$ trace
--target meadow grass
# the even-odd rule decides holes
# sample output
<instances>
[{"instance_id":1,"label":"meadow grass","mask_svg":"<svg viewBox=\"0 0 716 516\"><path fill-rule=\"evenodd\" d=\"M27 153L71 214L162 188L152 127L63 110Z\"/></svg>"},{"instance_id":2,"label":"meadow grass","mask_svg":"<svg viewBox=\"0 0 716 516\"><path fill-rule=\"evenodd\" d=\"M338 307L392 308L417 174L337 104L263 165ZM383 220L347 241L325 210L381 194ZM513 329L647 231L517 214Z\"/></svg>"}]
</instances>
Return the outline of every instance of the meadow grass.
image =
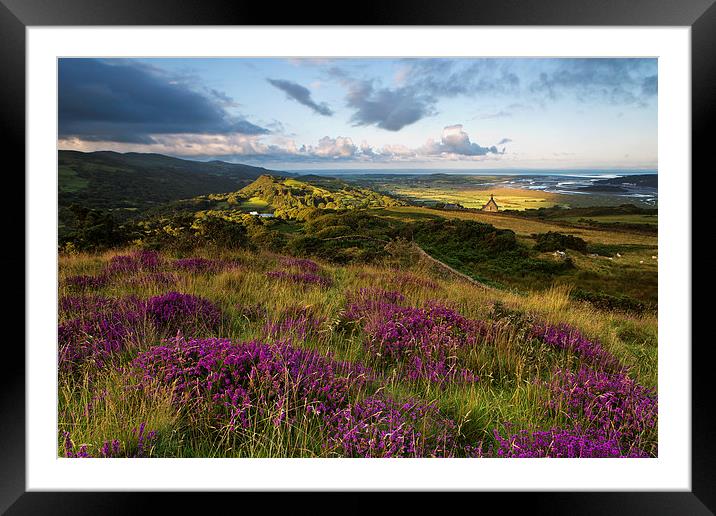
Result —
<instances>
[{"instance_id":1,"label":"meadow grass","mask_svg":"<svg viewBox=\"0 0 716 516\"><path fill-rule=\"evenodd\" d=\"M177 390L177 379L168 383L136 373L135 359L177 338L177 328L152 325L145 315L140 328L131 327L122 346L98 360L87 360L69 372L60 370L58 390L58 451L65 455L67 433L75 450L82 445L95 456L106 442L120 441L123 457L138 453L137 429L142 424L155 433L140 453L161 457L329 457L351 454L332 428L355 417L351 440L358 435L371 447L382 439L390 444L382 451L370 447L373 457L396 445L397 435L411 427L410 437L426 448L421 452L413 450L414 442L402 449L419 456L429 448L426 438L442 418L454 425L451 455L465 456L469 446L498 446L494 432L500 435L565 427L575 421L560 411L547 409L554 394L548 386L556 369L575 371L587 364L585 357L570 349L556 349L530 333L535 322L551 325L565 324L600 346L624 366L630 379L648 388L657 388L657 321L654 313L638 315L600 310L570 297L570 286L560 285L526 295L480 288L421 262L405 269L373 264L340 266L317 262L309 264L267 252L202 250L193 253L216 264L207 270L182 270L173 265L180 255L164 253L150 266L115 275L106 272L114 257L131 256L132 250L60 256L59 264L59 298L148 299L173 291L207 300L220 309L221 317L215 325L183 325L183 339L217 337L238 343L259 340L270 347L286 344L327 358L331 364L356 364L370 371L359 382L348 375L346 397L329 419L303 391L295 377L272 377L271 392L282 392L279 402L252 401L246 413L251 415L243 427L229 420L223 403L205 395ZM399 305L385 305L398 314L412 310L430 324L434 322L426 307L438 303L468 322L477 321L489 328L488 336L454 334L463 342L440 359L472 371L480 380L436 382L413 372L410 354L394 360L371 350L369 319L383 325L381 311L353 320L348 317L352 297L363 288L400 293ZM432 405L415 421L407 417L398 424L381 421L381 411L365 416L360 405L385 396L405 405L415 400ZM460 322L436 326L430 338L439 346ZM60 306L59 324L97 316L89 312L74 313ZM101 284L88 287L74 279L79 276L103 277ZM264 379L245 388L260 389ZM74 337L92 341L93 335Z\"/></svg>"}]
</instances>

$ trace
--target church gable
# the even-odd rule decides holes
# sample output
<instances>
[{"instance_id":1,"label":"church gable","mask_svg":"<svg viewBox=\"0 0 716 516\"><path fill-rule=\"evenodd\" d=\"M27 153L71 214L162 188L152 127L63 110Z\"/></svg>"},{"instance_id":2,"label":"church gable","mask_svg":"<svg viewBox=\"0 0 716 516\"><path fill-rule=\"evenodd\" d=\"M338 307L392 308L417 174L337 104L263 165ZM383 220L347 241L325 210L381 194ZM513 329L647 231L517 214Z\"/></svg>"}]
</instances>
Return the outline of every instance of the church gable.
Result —
<instances>
[{"instance_id":1,"label":"church gable","mask_svg":"<svg viewBox=\"0 0 716 516\"><path fill-rule=\"evenodd\" d=\"M494 200L493 195L491 195L491 197L489 201L483 206L482 210L485 211L492 212L496 212L500 209L499 208L497 204Z\"/></svg>"}]
</instances>

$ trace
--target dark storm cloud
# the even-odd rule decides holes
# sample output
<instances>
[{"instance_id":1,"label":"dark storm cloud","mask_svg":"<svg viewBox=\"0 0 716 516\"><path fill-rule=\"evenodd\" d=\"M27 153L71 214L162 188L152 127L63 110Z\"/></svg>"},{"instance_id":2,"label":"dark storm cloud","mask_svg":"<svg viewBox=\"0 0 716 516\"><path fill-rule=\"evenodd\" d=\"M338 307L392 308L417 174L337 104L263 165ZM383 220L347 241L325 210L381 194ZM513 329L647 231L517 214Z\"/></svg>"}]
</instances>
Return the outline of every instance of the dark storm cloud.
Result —
<instances>
[{"instance_id":1,"label":"dark storm cloud","mask_svg":"<svg viewBox=\"0 0 716 516\"><path fill-rule=\"evenodd\" d=\"M353 81L350 86L347 101L348 106L356 109L350 120L356 125L373 125L391 131L397 131L427 116L434 114L434 99L410 88L403 88L391 89L387 88L375 89L371 81Z\"/></svg>"},{"instance_id":2,"label":"dark storm cloud","mask_svg":"<svg viewBox=\"0 0 716 516\"><path fill-rule=\"evenodd\" d=\"M580 101L601 101L617 105L644 105L648 99L656 94L656 71L657 65L655 59L612 59L594 58L592 59L562 59L554 60L555 66L551 71L540 73L537 79L530 84L530 91L547 99L554 100L567 95L573 95Z\"/></svg>"},{"instance_id":3,"label":"dark storm cloud","mask_svg":"<svg viewBox=\"0 0 716 516\"><path fill-rule=\"evenodd\" d=\"M317 113L325 116L329 116L333 115L333 112L326 103L317 104L311 97L311 93L308 89L301 85L287 80L273 79L267 79L268 82L285 93L290 98L308 107Z\"/></svg>"},{"instance_id":4,"label":"dark storm cloud","mask_svg":"<svg viewBox=\"0 0 716 516\"><path fill-rule=\"evenodd\" d=\"M347 105L355 110L350 121L356 125L373 125L391 131L397 131L424 118L437 114L436 106L439 98L482 93L496 94L512 92L519 87L520 82L517 75L489 60L472 61L468 67L457 66L455 59L408 59L403 62L407 68L402 84L395 88L381 87L376 80L353 78L346 70L334 66L327 70L328 75L344 84L349 89L346 98Z\"/></svg>"},{"instance_id":5,"label":"dark storm cloud","mask_svg":"<svg viewBox=\"0 0 716 516\"><path fill-rule=\"evenodd\" d=\"M111 141L127 143L153 143L152 134L241 134L252 135L265 134L270 131L242 119L231 116L222 106L229 100L226 96L221 103L211 97L222 97L213 93L209 97L191 89L183 82L173 80L165 74L153 71L151 67L131 64L124 60L111 63L94 59L61 59L59 63L59 138L74 137L89 141Z\"/></svg>"}]
</instances>

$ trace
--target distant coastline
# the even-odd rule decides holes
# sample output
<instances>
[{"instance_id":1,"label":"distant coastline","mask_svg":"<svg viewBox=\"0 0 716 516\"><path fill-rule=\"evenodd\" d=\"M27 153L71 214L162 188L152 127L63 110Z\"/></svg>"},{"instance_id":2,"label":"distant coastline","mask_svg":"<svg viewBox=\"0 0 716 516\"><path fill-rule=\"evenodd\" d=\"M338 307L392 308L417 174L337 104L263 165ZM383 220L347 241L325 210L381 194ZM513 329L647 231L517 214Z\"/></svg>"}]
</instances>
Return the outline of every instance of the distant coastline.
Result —
<instances>
[{"instance_id":1,"label":"distant coastline","mask_svg":"<svg viewBox=\"0 0 716 516\"><path fill-rule=\"evenodd\" d=\"M437 169L384 169L380 168L358 169L350 169L332 168L330 169L290 169L289 171L298 175L314 175L329 176L333 175L352 176L417 175L415 176L436 175L497 176L559 176L582 177L617 177L637 175L658 175L658 169Z\"/></svg>"}]
</instances>

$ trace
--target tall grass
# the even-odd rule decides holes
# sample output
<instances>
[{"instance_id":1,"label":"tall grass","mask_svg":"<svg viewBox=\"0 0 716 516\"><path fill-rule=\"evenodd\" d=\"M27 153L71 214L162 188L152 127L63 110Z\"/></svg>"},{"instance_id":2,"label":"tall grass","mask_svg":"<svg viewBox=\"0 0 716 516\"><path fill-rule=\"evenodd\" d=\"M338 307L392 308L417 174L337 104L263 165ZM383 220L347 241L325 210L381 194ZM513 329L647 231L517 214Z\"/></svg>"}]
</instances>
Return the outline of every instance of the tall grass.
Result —
<instances>
[{"instance_id":1,"label":"tall grass","mask_svg":"<svg viewBox=\"0 0 716 516\"><path fill-rule=\"evenodd\" d=\"M441 452L462 457L477 445L485 454L501 445L494 432L502 436L588 423L548 407L553 394L548 384L556 369L576 371L585 365L584 358L572 350L557 349L529 334L533 324L567 325L600 345L624 366L628 377L649 389L657 386L657 323L655 315L638 316L597 310L591 305L570 299L568 286L558 286L525 296L499 291L489 291L434 271L429 264L420 263L410 268L360 265L340 266L320 262L310 271L300 271L305 265L267 252L196 252L218 264L213 270L184 270L174 265L178 255L161 254L158 264L117 275L106 272L114 257L131 255L131 250L59 257L59 297L97 297L112 300L135 296L140 302L173 291L207 300L218 308L222 316L215 327L199 327L188 320L182 326L157 328L149 320L104 362L88 362L73 372L59 374L58 451L64 456L67 433L75 450L85 444L88 455L97 456L105 442L121 441L123 457L137 454L139 425L156 432L144 453L158 457L340 457L362 446L347 447L337 438L338 418L353 418L369 439L385 439L393 453L415 454ZM175 384L138 376L133 363L138 356L177 337L185 338L222 337L237 344L258 339L270 346L289 341L294 348L314 351L336 363L358 364L369 369L370 380L350 391L350 397L330 415L312 413L305 399L290 397L277 403L272 390L254 392L273 400L258 410L254 399L248 424L239 428L215 417L216 399L176 397ZM368 287L398 292L403 296L400 306L417 309L437 303L472 321L490 326L489 338L481 337L449 359L480 377L476 382L437 382L407 375L411 350L404 360L389 361L369 349L370 332L362 322L347 321L346 314L352 294ZM443 419L451 424L450 452L422 441L398 444L394 441L398 427L404 440L422 434L410 419L397 422L355 411L382 405L384 399L406 404L418 399L434 408L420 408L421 426L433 432ZM79 287L70 279L77 276L104 276L108 279L100 285ZM280 381L290 394L301 379L287 369ZM60 309L59 323L90 315ZM299 274L314 274L321 283L290 279ZM289 405L294 416L283 422L280 410ZM271 271L284 271L295 276L271 276ZM98 335L78 336L96 344Z\"/></svg>"}]
</instances>

